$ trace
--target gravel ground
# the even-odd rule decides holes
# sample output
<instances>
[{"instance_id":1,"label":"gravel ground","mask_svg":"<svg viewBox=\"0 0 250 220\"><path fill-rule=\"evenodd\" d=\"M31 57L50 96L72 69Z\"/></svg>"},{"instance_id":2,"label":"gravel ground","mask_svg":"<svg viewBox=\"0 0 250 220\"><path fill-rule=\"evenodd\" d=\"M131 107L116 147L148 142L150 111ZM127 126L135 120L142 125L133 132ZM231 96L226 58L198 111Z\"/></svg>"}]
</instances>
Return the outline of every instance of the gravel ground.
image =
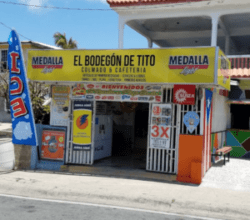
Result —
<instances>
[{"instance_id":1,"label":"gravel ground","mask_svg":"<svg viewBox=\"0 0 250 220\"><path fill-rule=\"evenodd\" d=\"M230 162L226 162L226 165L223 165L223 163L221 163L214 165L209 169L204 178L200 187L206 187L217 188L233 190L240 191L246 191L250 192L250 160L245 159L231 158L230 157Z\"/></svg>"}]
</instances>

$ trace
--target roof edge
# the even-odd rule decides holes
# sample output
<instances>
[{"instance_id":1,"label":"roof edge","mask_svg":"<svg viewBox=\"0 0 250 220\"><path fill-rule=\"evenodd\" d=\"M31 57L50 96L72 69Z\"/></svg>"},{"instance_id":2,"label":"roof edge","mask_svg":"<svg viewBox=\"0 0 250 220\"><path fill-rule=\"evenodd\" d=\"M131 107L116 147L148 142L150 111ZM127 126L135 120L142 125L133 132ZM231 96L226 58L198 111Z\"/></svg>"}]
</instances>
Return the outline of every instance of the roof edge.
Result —
<instances>
[{"instance_id":1,"label":"roof edge","mask_svg":"<svg viewBox=\"0 0 250 220\"><path fill-rule=\"evenodd\" d=\"M125 6L123 7L134 6L140 6L151 5L168 4L173 4L188 3L195 2L208 1L206 0L107 0L107 2L110 6L111 7L120 7Z\"/></svg>"}]
</instances>

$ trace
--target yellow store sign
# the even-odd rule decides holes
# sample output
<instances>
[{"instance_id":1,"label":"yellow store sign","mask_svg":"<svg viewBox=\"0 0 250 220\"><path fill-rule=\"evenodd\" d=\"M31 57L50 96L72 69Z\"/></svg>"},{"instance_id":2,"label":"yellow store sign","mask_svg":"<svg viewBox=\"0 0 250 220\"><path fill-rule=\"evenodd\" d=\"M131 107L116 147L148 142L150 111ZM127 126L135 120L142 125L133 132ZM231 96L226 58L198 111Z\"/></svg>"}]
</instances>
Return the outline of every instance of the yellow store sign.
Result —
<instances>
[{"instance_id":1,"label":"yellow store sign","mask_svg":"<svg viewBox=\"0 0 250 220\"><path fill-rule=\"evenodd\" d=\"M164 49L146 49L112 50L30 50L28 57L28 78L37 81L52 81L56 82L60 81L79 82L126 83L158 83L162 84L166 83L177 84L213 84L217 75L217 69L215 72L216 54L217 52L216 47L188 48Z\"/></svg>"}]
</instances>

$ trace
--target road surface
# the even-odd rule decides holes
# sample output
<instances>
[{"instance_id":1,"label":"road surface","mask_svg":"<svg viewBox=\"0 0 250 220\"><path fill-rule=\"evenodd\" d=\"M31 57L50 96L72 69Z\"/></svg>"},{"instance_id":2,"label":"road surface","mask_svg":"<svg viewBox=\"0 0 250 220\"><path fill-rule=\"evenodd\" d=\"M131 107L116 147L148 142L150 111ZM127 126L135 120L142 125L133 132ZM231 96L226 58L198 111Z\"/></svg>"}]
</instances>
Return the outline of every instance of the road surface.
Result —
<instances>
[{"instance_id":1,"label":"road surface","mask_svg":"<svg viewBox=\"0 0 250 220\"><path fill-rule=\"evenodd\" d=\"M76 220L80 219L82 220L87 219L100 220L143 220L147 219L168 220L214 220L209 218L196 217L181 215L170 213L166 213L147 210L118 207L93 204L80 203L57 200L51 200L27 198L15 196L7 196L0 195L0 219L3 220L35 220L39 219L54 220L65 220L63 219Z\"/></svg>"}]
</instances>

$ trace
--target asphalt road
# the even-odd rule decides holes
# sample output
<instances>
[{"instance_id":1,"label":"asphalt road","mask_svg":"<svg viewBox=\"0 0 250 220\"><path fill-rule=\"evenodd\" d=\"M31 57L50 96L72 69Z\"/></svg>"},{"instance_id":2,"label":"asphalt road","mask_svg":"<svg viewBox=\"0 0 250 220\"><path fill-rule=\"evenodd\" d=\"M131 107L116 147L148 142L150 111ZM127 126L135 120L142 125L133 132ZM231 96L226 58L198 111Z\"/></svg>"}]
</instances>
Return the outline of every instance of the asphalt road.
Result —
<instances>
[{"instance_id":1,"label":"asphalt road","mask_svg":"<svg viewBox=\"0 0 250 220\"><path fill-rule=\"evenodd\" d=\"M0 196L0 219L3 220L36 220L40 219L53 220L65 220L63 219L76 220L80 219L83 220L91 220L91 219L95 220L99 219L104 220L143 220L147 219L168 220L206 220L206 218L199 218L180 215L163 213L144 210L128 209L120 207L111 207L92 204L83 204L64 201L59 201L37 200L20 198Z\"/></svg>"}]
</instances>

